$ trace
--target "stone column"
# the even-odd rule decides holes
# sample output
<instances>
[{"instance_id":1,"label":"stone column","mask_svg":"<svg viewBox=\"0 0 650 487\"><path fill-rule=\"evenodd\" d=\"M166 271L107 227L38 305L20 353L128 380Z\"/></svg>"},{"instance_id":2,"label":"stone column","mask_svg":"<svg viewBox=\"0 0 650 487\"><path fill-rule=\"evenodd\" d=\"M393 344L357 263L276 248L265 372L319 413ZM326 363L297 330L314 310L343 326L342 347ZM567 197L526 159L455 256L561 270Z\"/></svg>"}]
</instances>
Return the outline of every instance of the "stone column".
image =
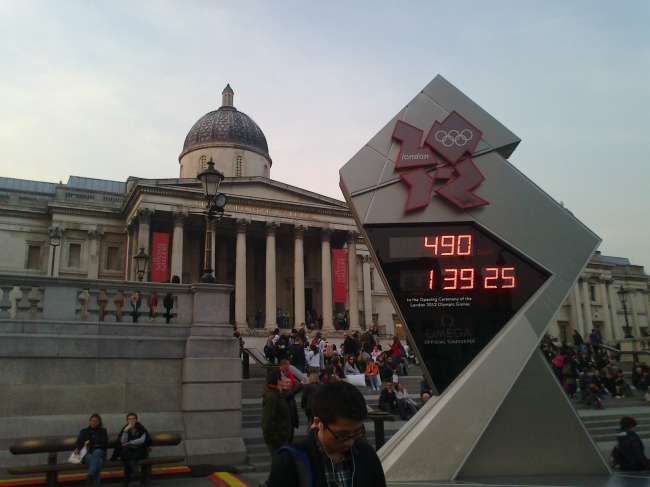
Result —
<instances>
[{"instance_id":1,"label":"stone column","mask_svg":"<svg viewBox=\"0 0 650 487\"><path fill-rule=\"evenodd\" d=\"M604 275L599 276L599 281L598 285L599 289L599 295L601 299L601 303L603 312L603 319L605 328L604 333L604 338L609 341L616 340L615 330L611 322L611 318L607 304L608 303L608 299L606 287L606 279Z\"/></svg>"},{"instance_id":2,"label":"stone column","mask_svg":"<svg viewBox=\"0 0 650 487\"><path fill-rule=\"evenodd\" d=\"M331 257L331 252L330 243L332 230L324 227L321 231L321 266L322 306L323 332L333 332L335 329L333 323L333 297L332 280Z\"/></svg>"},{"instance_id":3,"label":"stone column","mask_svg":"<svg viewBox=\"0 0 650 487\"><path fill-rule=\"evenodd\" d=\"M58 277L59 273L61 253L62 251L63 242L62 238L65 230L57 226L49 227L49 232L50 238L55 237L55 236L59 238L60 244L54 248L51 244L50 247L50 251L48 261L47 276L53 276Z\"/></svg>"},{"instance_id":4,"label":"stone column","mask_svg":"<svg viewBox=\"0 0 650 487\"><path fill-rule=\"evenodd\" d=\"M139 251L143 246L145 251L151 258L150 243L150 219L153 212L148 209L144 208L137 211L137 218L139 223L138 240L137 250L136 248L135 251L136 255ZM143 278L143 282L149 282L148 273L149 267Z\"/></svg>"},{"instance_id":5,"label":"stone column","mask_svg":"<svg viewBox=\"0 0 650 487\"><path fill-rule=\"evenodd\" d=\"M132 279L133 273L132 266L133 262L132 258L134 254L133 252L135 232L135 227L134 220L130 219L127 223L126 228L126 232L127 238L125 251L126 255L125 264L126 268L124 270L124 279L128 281Z\"/></svg>"},{"instance_id":6,"label":"stone column","mask_svg":"<svg viewBox=\"0 0 650 487\"><path fill-rule=\"evenodd\" d=\"M227 246L225 242L221 242L218 248L218 264L217 268L218 272L217 277L217 282L224 285L227 281L227 274L228 258Z\"/></svg>"},{"instance_id":7,"label":"stone column","mask_svg":"<svg viewBox=\"0 0 650 487\"><path fill-rule=\"evenodd\" d=\"M236 220L237 230L236 257L235 305L235 320L238 326L243 327L247 326L246 319L246 232L251 220L241 219Z\"/></svg>"},{"instance_id":8,"label":"stone column","mask_svg":"<svg viewBox=\"0 0 650 487\"><path fill-rule=\"evenodd\" d=\"M608 285L607 287L608 293L607 293L610 305L610 311L612 319L612 325L616 339L622 339L625 335L624 330L619 322L618 315L618 309L620 301L614 289L614 280L612 279L608 281ZM624 327L624 321L623 324Z\"/></svg>"},{"instance_id":9,"label":"stone column","mask_svg":"<svg viewBox=\"0 0 650 487\"><path fill-rule=\"evenodd\" d=\"M182 408L183 424L178 425L178 430L185 430L184 440L186 461L191 465L201 464L228 465L243 464L246 460L246 450L242 436L241 409L242 400L241 365L238 342L232 335L232 327L229 323L230 293L234 287L227 285L198 283L191 286L193 296L192 323L185 347L182 372Z\"/></svg>"},{"instance_id":10,"label":"stone column","mask_svg":"<svg viewBox=\"0 0 650 487\"><path fill-rule=\"evenodd\" d=\"M276 326L277 301L276 278L276 247L275 236L278 225L276 222L266 222L266 261L265 284L265 327L267 331L273 330Z\"/></svg>"},{"instance_id":11,"label":"stone column","mask_svg":"<svg viewBox=\"0 0 650 487\"><path fill-rule=\"evenodd\" d=\"M630 326L632 333L636 338L640 337L639 324L637 305L636 301L635 294L638 290L634 288L630 287L628 288L629 292L627 301L628 313L628 318L630 322Z\"/></svg>"},{"instance_id":12,"label":"stone column","mask_svg":"<svg viewBox=\"0 0 650 487\"><path fill-rule=\"evenodd\" d=\"M294 328L298 328L301 323L305 322L306 317L305 310L305 293L304 270L304 232L307 228L301 225L294 226Z\"/></svg>"},{"instance_id":13,"label":"stone column","mask_svg":"<svg viewBox=\"0 0 650 487\"><path fill-rule=\"evenodd\" d=\"M593 328L593 323L591 309L591 303L589 291L589 286L588 282L586 278L581 278L580 281L582 289L582 298L584 313L585 326L587 333L590 333Z\"/></svg>"},{"instance_id":14,"label":"stone column","mask_svg":"<svg viewBox=\"0 0 650 487\"><path fill-rule=\"evenodd\" d=\"M351 330L359 330L358 288L356 268L356 242L359 234L355 231L350 231L348 234L347 248L348 264L348 288L349 310L349 325Z\"/></svg>"},{"instance_id":15,"label":"stone column","mask_svg":"<svg viewBox=\"0 0 650 487\"><path fill-rule=\"evenodd\" d=\"M363 256L362 264L363 276L363 288L364 310L364 314L365 320L364 329L369 329L372 325L372 302L371 287L370 264L370 256L368 255Z\"/></svg>"},{"instance_id":16,"label":"stone column","mask_svg":"<svg viewBox=\"0 0 650 487\"><path fill-rule=\"evenodd\" d=\"M586 335L583 323L581 307L580 302L580 297L578 288L579 284L579 280L573 287L570 292L569 298L570 298L571 311L574 322L575 329L578 331L585 341L588 339L588 332Z\"/></svg>"},{"instance_id":17,"label":"stone column","mask_svg":"<svg viewBox=\"0 0 650 487\"><path fill-rule=\"evenodd\" d=\"M101 239L104 233L98 230L88 230L89 240L89 248L88 271L88 279L98 279L99 277L100 255Z\"/></svg>"},{"instance_id":18,"label":"stone column","mask_svg":"<svg viewBox=\"0 0 650 487\"><path fill-rule=\"evenodd\" d=\"M174 225L172 239L171 273L172 278L177 275L182 282L183 266L183 257L184 235L184 225L187 217L186 213L178 212L180 213L172 213L172 220Z\"/></svg>"}]
</instances>

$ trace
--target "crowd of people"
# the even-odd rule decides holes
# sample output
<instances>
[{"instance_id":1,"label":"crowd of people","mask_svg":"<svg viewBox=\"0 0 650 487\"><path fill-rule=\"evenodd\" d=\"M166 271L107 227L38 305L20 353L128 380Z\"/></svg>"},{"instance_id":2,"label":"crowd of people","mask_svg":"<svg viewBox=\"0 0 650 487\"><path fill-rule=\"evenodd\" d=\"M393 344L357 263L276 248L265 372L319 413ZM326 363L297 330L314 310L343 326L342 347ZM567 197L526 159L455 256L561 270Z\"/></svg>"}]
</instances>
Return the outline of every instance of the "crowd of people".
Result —
<instances>
[{"instance_id":1,"label":"crowd of people","mask_svg":"<svg viewBox=\"0 0 650 487\"><path fill-rule=\"evenodd\" d=\"M577 399L594 409L604 409L602 398L606 396L619 399L623 397L634 397L635 392L649 396L648 390L650 367L643 361L634 362L631 371L631 384L626 379L618 354L609 352L599 347L602 343L602 338L596 330L592 330L586 343L577 331L573 331L573 344L565 342L560 345L557 339L546 335L539 346L549 362L567 394L573 399Z\"/></svg>"},{"instance_id":2,"label":"crowd of people","mask_svg":"<svg viewBox=\"0 0 650 487\"><path fill-rule=\"evenodd\" d=\"M71 461L78 461L89 465L86 484L96 487L101 486L101 474L103 466L107 458L107 452L109 441L108 431L103 426L102 419L99 414L94 414L90 417L89 426L81 430L78 436ZM139 474L136 463L146 457L147 451L150 444L150 438L146 429L139 421L136 413L128 413L125 425L116 436L115 446L110 461L120 460L124 461L124 478L123 487L128 487L133 475Z\"/></svg>"},{"instance_id":3,"label":"crowd of people","mask_svg":"<svg viewBox=\"0 0 650 487\"><path fill-rule=\"evenodd\" d=\"M337 345L329 342L320 330L310 339L304 322L299 329L292 329L288 334L281 334L277 328L270 334L264 347L264 354L270 363L281 364L285 361L303 373L318 374L320 382L324 383L348 378L352 376L365 376L366 386L374 390L379 390L382 383L395 379L399 376L408 375L408 369L416 363L416 358L408 344L402 344L398 337L393 337L392 342L387 343L384 349L372 329L362 332L355 331L354 333L343 332L342 337L343 341L337 349Z\"/></svg>"}]
</instances>

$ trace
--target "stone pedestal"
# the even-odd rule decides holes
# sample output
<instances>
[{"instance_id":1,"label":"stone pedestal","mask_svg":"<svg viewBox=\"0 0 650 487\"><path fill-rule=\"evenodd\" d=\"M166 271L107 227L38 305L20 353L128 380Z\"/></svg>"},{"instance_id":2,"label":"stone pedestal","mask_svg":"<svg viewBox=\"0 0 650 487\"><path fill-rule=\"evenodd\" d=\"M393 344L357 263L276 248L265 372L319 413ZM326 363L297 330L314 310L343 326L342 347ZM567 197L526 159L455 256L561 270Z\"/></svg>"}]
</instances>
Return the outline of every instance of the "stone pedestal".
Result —
<instances>
[{"instance_id":1,"label":"stone pedestal","mask_svg":"<svg viewBox=\"0 0 650 487\"><path fill-rule=\"evenodd\" d=\"M241 398L241 362L239 358L239 342L233 337L232 326L228 324L230 295L234 286L217 284L195 284L190 287L194 294L193 323L186 344L183 365L182 412L185 425L185 443L188 465L200 464L229 465L246 463L246 450L242 437Z\"/></svg>"}]
</instances>

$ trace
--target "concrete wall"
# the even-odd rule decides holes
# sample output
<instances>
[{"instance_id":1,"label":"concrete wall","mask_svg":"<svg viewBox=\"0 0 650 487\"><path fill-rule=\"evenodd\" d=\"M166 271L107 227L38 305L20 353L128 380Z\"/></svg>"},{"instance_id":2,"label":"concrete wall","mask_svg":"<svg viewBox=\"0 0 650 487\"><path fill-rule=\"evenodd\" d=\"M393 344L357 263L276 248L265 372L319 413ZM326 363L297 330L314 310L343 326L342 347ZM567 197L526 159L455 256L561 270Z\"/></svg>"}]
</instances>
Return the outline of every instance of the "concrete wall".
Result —
<instances>
[{"instance_id":1,"label":"concrete wall","mask_svg":"<svg viewBox=\"0 0 650 487\"><path fill-rule=\"evenodd\" d=\"M187 464L211 463L217 465L245 463L246 453L241 434L241 365L237 340L232 337L232 327L227 324L231 286L202 284L176 285L21 277L0 275L0 284L3 294L0 306L0 478L7 478L6 467L46 463L46 454L14 456L7 450L11 444L25 439L49 436L62 437L75 436L88 422L91 413L101 414L110 435L116 435L124 424L127 412L137 412L140 420L151 432L177 432L184 439L178 447L154 449L152 455L185 455ZM159 316L150 324L147 312L134 323L131 316L124 314L118 323L115 315L80 314L80 296L90 295L90 308L96 307L100 289L113 297L118 287L135 286L140 288L145 306L147 295L156 290L162 307L163 291L172 292L176 302L175 313L169 325ZM31 296L32 302L26 302L19 296L11 303L4 295L19 292ZM15 315L10 317L7 308L13 304ZM79 282L87 283L88 289L79 288ZM69 319L50 319L53 314ZM61 453L60 462L70 454Z\"/></svg>"}]
</instances>

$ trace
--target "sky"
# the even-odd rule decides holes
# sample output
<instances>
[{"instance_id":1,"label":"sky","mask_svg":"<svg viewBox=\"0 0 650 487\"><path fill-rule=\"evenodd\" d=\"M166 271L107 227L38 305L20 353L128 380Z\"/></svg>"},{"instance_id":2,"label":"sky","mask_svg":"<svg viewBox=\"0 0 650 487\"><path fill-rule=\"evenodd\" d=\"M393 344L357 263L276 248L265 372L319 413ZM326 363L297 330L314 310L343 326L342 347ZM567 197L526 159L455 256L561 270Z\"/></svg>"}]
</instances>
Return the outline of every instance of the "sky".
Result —
<instances>
[{"instance_id":1,"label":"sky","mask_svg":"<svg viewBox=\"0 0 650 487\"><path fill-rule=\"evenodd\" d=\"M221 106L221 92L228 82L235 92L234 106L254 119L266 136L272 161L271 178L341 200L338 169L439 73L523 140L509 161L602 238L601 253L625 257L650 271L650 1L565 1L329 1L325 2L261 1L55 1L3 0L0 4L0 176L65 183L70 175L124 181L130 176L150 178L179 177L179 157L187 132L201 116Z\"/></svg>"}]
</instances>

